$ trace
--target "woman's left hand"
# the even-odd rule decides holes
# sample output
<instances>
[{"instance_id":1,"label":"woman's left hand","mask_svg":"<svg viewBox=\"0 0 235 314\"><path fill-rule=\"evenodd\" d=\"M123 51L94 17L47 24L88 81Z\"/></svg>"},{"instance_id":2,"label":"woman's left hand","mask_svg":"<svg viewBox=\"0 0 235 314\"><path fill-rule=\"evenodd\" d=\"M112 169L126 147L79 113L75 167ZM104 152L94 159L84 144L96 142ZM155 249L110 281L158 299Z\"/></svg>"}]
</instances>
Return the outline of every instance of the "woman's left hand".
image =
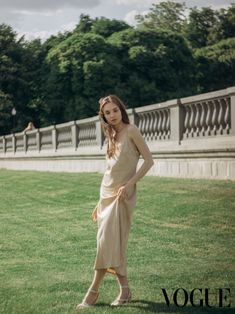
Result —
<instances>
[{"instance_id":1,"label":"woman's left hand","mask_svg":"<svg viewBox=\"0 0 235 314\"><path fill-rule=\"evenodd\" d=\"M118 198L120 198L124 200L125 199L129 196L127 195L130 195L131 190L133 187L133 185L129 183L128 183L125 185L120 187L117 194Z\"/></svg>"}]
</instances>

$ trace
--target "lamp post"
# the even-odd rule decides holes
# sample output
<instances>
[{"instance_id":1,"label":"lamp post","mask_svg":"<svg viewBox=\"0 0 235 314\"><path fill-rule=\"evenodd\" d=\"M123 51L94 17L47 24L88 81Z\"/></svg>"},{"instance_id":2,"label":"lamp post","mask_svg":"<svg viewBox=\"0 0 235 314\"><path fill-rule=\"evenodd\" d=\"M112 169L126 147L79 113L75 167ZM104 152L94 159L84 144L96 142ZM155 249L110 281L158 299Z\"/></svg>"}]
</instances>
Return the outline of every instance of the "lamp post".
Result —
<instances>
[{"instance_id":1,"label":"lamp post","mask_svg":"<svg viewBox=\"0 0 235 314\"><path fill-rule=\"evenodd\" d=\"M15 108L16 107L13 107L11 112L13 119L13 131L14 133L15 125L15 117L17 112Z\"/></svg>"}]
</instances>

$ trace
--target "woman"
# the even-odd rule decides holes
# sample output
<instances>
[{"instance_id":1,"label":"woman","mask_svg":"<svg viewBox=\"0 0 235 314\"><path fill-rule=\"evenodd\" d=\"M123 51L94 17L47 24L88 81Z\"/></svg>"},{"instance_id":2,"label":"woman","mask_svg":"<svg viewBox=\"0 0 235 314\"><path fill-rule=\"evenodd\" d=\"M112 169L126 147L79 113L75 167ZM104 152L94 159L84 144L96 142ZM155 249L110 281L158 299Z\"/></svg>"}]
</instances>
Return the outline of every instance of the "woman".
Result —
<instances>
[{"instance_id":1,"label":"woman","mask_svg":"<svg viewBox=\"0 0 235 314\"><path fill-rule=\"evenodd\" d=\"M130 124L128 116L124 105L120 99L115 95L111 95L104 98L100 99L100 110L99 114L103 130L108 140L106 159L107 164L100 190L100 199L92 214L93 220L98 222L97 243L97 253L94 267L95 271L93 281L84 298L81 304L77 305L77 310L89 307L94 305L98 297L98 290L101 282L106 272L115 274L120 287L120 292L118 296L111 305L118 306L131 301L131 292L128 283L126 265L126 252L128 237L132 219L132 211L135 205L136 199L136 184L147 172L153 164L153 160L150 152L141 134L135 125ZM136 168L141 154L145 161L136 173Z\"/></svg>"},{"instance_id":2,"label":"woman","mask_svg":"<svg viewBox=\"0 0 235 314\"><path fill-rule=\"evenodd\" d=\"M35 127L33 123L34 122L29 122L27 126L24 130L25 132L30 131L35 129Z\"/></svg>"}]
</instances>

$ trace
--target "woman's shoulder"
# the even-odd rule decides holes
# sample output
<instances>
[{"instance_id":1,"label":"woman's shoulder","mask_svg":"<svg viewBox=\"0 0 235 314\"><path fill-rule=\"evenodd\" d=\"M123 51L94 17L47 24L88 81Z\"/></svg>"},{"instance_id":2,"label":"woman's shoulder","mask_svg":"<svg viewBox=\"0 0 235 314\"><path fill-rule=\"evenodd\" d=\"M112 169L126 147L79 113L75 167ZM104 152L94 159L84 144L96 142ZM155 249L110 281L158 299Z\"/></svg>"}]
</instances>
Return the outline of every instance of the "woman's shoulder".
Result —
<instances>
[{"instance_id":1,"label":"woman's shoulder","mask_svg":"<svg viewBox=\"0 0 235 314\"><path fill-rule=\"evenodd\" d=\"M133 124L128 124L127 128L127 132L129 137L133 137L135 135L140 133L140 132L137 126Z\"/></svg>"}]
</instances>

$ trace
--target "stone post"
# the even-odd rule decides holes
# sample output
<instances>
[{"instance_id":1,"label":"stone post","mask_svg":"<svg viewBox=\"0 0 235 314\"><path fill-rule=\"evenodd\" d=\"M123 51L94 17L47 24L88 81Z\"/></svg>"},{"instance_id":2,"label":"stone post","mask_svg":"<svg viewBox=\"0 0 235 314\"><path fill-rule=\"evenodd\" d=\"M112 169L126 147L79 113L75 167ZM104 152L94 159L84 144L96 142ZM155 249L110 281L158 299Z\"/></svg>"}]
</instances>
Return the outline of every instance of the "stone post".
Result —
<instances>
[{"instance_id":1,"label":"stone post","mask_svg":"<svg viewBox=\"0 0 235 314\"><path fill-rule=\"evenodd\" d=\"M16 152L16 141L15 134L12 134L12 150L15 155Z\"/></svg>"},{"instance_id":2,"label":"stone post","mask_svg":"<svg viewBox=\"0 0 235 314\"><path fill-rule=\"evenodd\" d=\"M57 149L57 136L56 132L57 134L56 130L56 126L54 124L52 131L51 130L52 134L52 146L55 152Z\"/></svg>"},{"instance_id":3,"label":"stone post","mask_svg":"<svg viewBox=\"0 0 235 314\"><path fill-rule=\"evenodd\" d=\"M27 136L25 130L23 133L23 143L24 151L26 154L27 150Z\"/></svg>"},{"instance_id":4,"label":"stone post","mask_svg":"<svg viewBox=\"0 0 235 314\"><path fill-rule=\"evenodd\" d=\"M40 152L41 146L41 141L40 143L41 139L40 133L39 129L37 129L36 138L36 144L38 152Z\"/></svg>"},{"instance_id":5,"label":"stone post","mask_svg":"<svg viewBox=\"0 0 235 314\"><path fill-rule=\"evenodd\" d=\"M134 109L132 108L130 109L128 109L127 112L129 117L130 123L135 125L138 126L138 117Z\"/></svg>"},{"instance_id":6,"label":"stone post","mask_svg":"<svg viewBox=\"0 0 235 314\"><path fill-rule=\"evenodd\" d=\"M78 131L76 121L74 121L74 123L71 127L71 132L72 140L71 138L72 142L72 146L74 149L75 150L77 149L78 145Z\"/></svg>"},{"instance_id":7,"label":"stone post","mask_svg":"<svg viewBox=\"0 0 235 314\"><path fill-rule=\"evenodd\" d=\"M177 142L179 145L182 138L183 126L183 111L181 105L180 99L176 100L177 99L170 101L169 100L169 104L171 101L172 103L170 107L170 133L171 131L170 139Z\"/></svg>"},{"instance_id":8,"label":"stone post","mask_svg":"<svg viewBox=\"0 0 235 314\"><path fill-rule=\"evenodd\" d=\"M104 139L104 138L102 130L100 121L97 121L96 124L96 138L97 144L100 148L101 150L103 145Z\"/></svg>"},{"instance_id":9,"label":"stone post","mask_svg":"<svg viewBox=\"0 0 235 314\"><path fill-rule=\"evenodd\" d=\"M231 135L235 135L235 87L232 87L227 89L228 93L228 96L230 96L231 104L231 109L230 113L231 121Z\"/></svg>"},{"instance_id":10,"label":"stone post","mask_svg":"<svg viewBox=\"0 0 235 314\"><path fill-rule=\"evenodd\" d=\"M6 151L6 140L4 135L3 137L3 152L5 155Z\"/></svg>"}]
</instances>

